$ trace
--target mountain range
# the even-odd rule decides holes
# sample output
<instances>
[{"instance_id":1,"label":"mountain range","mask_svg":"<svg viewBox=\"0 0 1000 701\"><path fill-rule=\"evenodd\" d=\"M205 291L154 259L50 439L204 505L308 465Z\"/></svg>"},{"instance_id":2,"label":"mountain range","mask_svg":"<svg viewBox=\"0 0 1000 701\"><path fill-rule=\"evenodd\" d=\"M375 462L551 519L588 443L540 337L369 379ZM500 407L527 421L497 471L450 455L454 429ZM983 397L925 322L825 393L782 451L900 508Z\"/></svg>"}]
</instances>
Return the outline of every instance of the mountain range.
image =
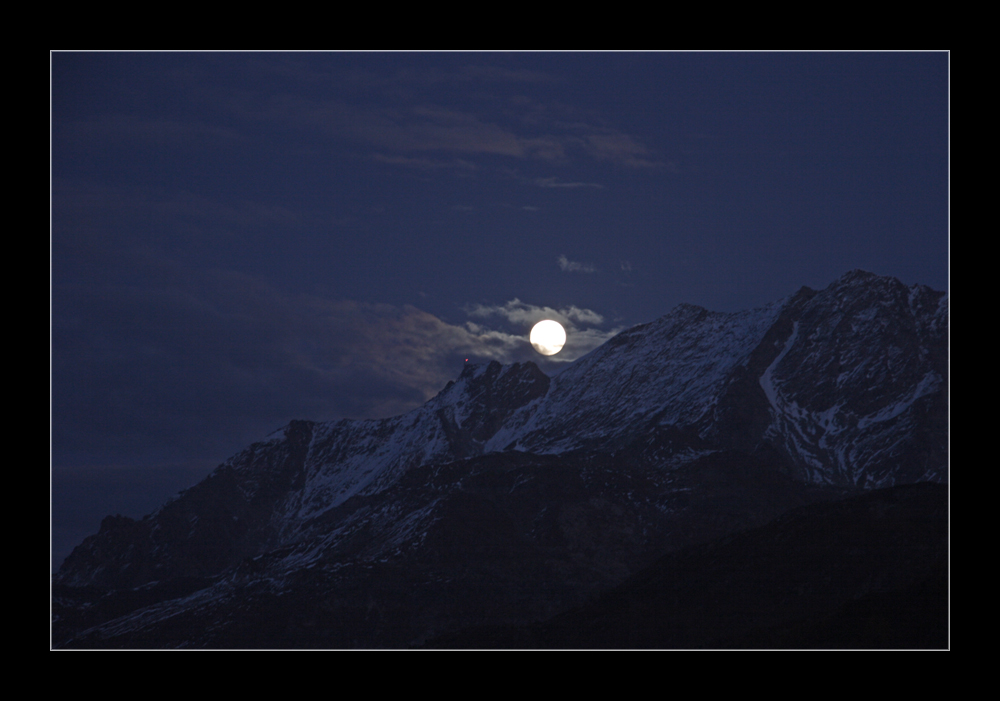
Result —
<instances>
[{"instance_id":1,"label":"mountain range","mask_svg":"<svg viewBox=\"0 0 1000 701\"><path fill-rule=\"evenodd\" d=\"M854 270L818 292L804 287L783 300L749 311L722 314L684 303L659 319L624 331L551 378L532 363L470 364L425 405L401 416L379 420L295 421L231 457L204 480L140 520L111 515L73 551L53 578L53 645L60 647L564 647L945 646L948 448L948 299L945 293ZM872 618L854 614L873 600L886 610L904 610L896 637L871 635ZM698 598L707 587L732 594L755 551L761 553L755 596ZM651 593L672 592L670 602L649 604ZM815 581L789 576L787 568L812 573ZM823 568L795 564L828 557ZM851 534L847 541L829 540L831 532Z\"/></svg>"}]
</instances>

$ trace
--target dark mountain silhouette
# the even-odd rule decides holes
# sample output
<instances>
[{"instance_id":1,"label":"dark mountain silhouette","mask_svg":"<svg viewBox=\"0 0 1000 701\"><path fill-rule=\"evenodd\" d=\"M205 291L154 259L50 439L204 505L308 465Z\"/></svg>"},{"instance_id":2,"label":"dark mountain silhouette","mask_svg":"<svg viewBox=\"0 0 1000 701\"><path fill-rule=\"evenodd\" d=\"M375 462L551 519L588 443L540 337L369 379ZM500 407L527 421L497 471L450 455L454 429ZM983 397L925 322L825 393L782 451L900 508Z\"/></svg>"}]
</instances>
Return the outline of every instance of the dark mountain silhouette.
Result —
<instances>
[{"instance_id":1,"label":"dark mountain silhouette","mask_svg":"<svg viewBox=\"0 0 1000 701\"><path fill-rule=\"evenodd\" d=\"M462 648L851 648L944 648L948 646L947 612L947 490L944 485L923 483L876 490L859 496L797 508L766 525L666 555L609 592L580 607L532 625L482 627L446 635L427 643L431 647Z\"/></svg>"},{"instance_id":2,"label":"dark mountain silhouette","mask_svg":"<svg viewBox=\"0 0 1000 701\"><path fill-rule=\"evenodd\" d=\"M81 647L405 647L492 626L522 640L576 646L536 626L611 590L666 569L679 574L685 566L722 591L735 585L723 558L716 568L697 562L698 548L761 548L779 561L782 539L727 545L796 508L837 510L849 521L855 499L875 498L890 486L947 480L947 296L923 287L854 270L820 292L807 289L760 309L725 315L684 304L652 323L626 330L551 379L531 363L471 365L422 408L391 419L319 423L298 420L226 461L202 482L141 520L111 516L68 557L54 579L54 645ZM926 505L929 529L915 531L927 560L891 586L862 586L848 577L839 585L816 588L826 607L809 604L798 618L768 618L772 601L732 598L731 608L748 623L701 637L629 637L630 623L618 638L602 638L610 646L656 646L809 644L824 635L842 642L859 614L849 607L886 596L940 597L940 539L946 512ZM822 544L822 525L802 536L835 559L853 557L855 545ZM871 552L892 552L893 541L882 542L879 523L861 520L857 533L871 532ZM781 568L766 575L781 601ZM679 621L684 617L663 606L656 610Z\"/></svg>"}]
</instances>

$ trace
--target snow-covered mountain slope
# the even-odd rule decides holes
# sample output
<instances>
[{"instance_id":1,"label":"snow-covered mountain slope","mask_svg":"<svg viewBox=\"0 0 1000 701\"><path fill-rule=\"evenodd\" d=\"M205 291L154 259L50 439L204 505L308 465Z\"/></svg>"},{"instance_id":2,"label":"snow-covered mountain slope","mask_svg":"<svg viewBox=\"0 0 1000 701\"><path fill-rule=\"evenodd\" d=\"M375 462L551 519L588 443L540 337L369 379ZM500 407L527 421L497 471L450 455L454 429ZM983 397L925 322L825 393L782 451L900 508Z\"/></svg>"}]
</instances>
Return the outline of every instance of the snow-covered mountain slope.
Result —
<instances>
[{"instance_id":1,"label":"snow-covered mountain slope","mask_svg":"<svg viewBox=\"0 0 1000 701\"><path fill-rule=\"evenodd\" d=\"M521 407L487 445L487 450L513 449L547 453L583 448L614 451L668 429L700 439L700 448L774 449L785 455L790 473L812 483L875 487L922 480L946 480L947 295L917 284L908 288L894 279L854 270L819 293L805 288L787 299L755 310L723 315L685 304L655 322L625 331L577 362L554 379L545 399Z\"/></svg>"},{"instance_id":2,"label":"snow-covered mountain slope","mask_svg":"<svg viewBox=\"0 0 1000 701\"><path fill-rule=\"evenodd\" d=\"M907 287L896 280L854 270L808 300L794 316L792 329L780 346L780 351L758 380L767 397L772 420L763 436L792 456L801 476L811 481L874 487L925 480L945 482L947 475L947 296L921 285Z\"/></svg>"},{"instance_id":3,"label":"snow-covered mountain slope","mask_svg":"<svg viewBox=\"0 0 1000 701\"><path fill-rule=\"evenodd\" d=\"M515 410L545 395L551 380L532 363L503 366L495 362L487 365L468 365L458 379L422 407L399 417L388 419L314 424L312 438L305 461L303 487L287 505L280 517L298 520L311 518L357 494L376 492L394 483L407 470L420 465L453 460L483 454L486 443Z\"/></svg>"},{"instance_id":4,"label":"snow-covered mountain slope","mask_svg":"<svg viewBox=\"0 0 1000 701\"><path fill-rule=\"evenodd\" d=\"M644 437L657 427L694 425L717 405L735 369L744 364L783 310L784 301L758 309L731 314L715 313L684 303L654 322L626 330L575 363L555 378L545 400L521 408L486 446L490 450L513 449L544 453L555 453L581 448L612 450Z\"/></svg>"},{"instance_id":5,"label":"snow-covered mountain slope","mask_svg":"<svg viewBox=\"0 0 1000 701\"><path fill-rule=\"evenodd\" d=\"M415 467L482 454L484 445L512 412L544 395L551 380L532 363L505 365L468 365L458 378L422 407L401 416L379 420L347 420L325 423L295 421L226 461L204 480L141 521L119 516L105 518L100 532L75 548L57 575L58 582L76 586L132 586L157 579L162 571L192 577L211 576L250 555L301 540L303 527L354 496L378 493Z\"/></svg>"},{"instance_id":6,"label":"snow-covered mountain slope","mask_svg":"<svg viewBox=\"0 0 1000 701\"><path fill-rule=\"evenodd\" d=\"M596 452L541 455L512 451L411 468L392 485L374 494L356 495L318 517L300 523L294 538L288 533L280 545L265 546L210 575L186 568L176 557L143 583L79 587L57 582L55 589L56 645L82 647L404 647L416 645L436 634L483 624L521 624L548 617L622 581L661 552L765 523L794 507L829 497L831 492L795 482L765 462L729 451L706 455L667 474L638 462ZM95 553L110 545L127 557L109 562L109 572L127 561L137 522L113 524L77 550ZM191 545L179 540L172 547Z\"/></svg>"},{"instance_id":7,"label":"snow-covered mountain slope","mask_svg":"<svg viewBox=\"0 0 1000 701\"><path fill-rule=\"evenodd\" d=\"M346 557L389 557L405 544L417 542L440 517L438 494L389 503L374 501L421 468L504 454L603 456L638 470L656 488L625 500L668 515L675 507L672 474L712 454L729 455L736 451L804 483L853 488L947 479L947 295L919 285L908 287L894 279L853 270L819 293L806 288L785 299L755 310L726 314L683 304L656 321L624 331L550 380L533 363L472 365L422 408L390 419L320 423L297 421L225 462L205 480L143 520L110 517L69 556L55 579L62 585L130 588L169 577L214 577L248 559L279 551L291 567L340 554ZM605 458L573 457L574 466Z\"/></svg>"}]
</instances>

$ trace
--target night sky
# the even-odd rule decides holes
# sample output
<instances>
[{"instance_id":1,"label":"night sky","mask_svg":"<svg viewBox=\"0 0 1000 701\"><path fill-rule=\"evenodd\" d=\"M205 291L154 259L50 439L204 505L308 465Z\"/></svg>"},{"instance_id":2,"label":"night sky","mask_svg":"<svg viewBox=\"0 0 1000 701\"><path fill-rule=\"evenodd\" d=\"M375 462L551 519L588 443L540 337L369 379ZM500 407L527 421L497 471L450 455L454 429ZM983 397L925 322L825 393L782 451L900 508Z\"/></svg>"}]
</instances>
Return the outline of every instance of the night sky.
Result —
<instances>
[{"instance_id":1,"label":"night sky","mask_svg":"<svg viewBox=\"0 0 1000 701\"><path fill-rule=\"evenodd\" d=\"M423 404L470 362L535 360L550 375L628 326L652 321L683 301L721 312L752 308L788 296L805 284L818 290L855 267L944 290L948 288L948 53L252 53L51 53L51 464L53 560L56 564L109 513L143 516L242 448L293 419L381 418ZM548 360L530 348L526 332L541 318L555 318L568 326L567 348Z\"/></svg>"}]
</instances>

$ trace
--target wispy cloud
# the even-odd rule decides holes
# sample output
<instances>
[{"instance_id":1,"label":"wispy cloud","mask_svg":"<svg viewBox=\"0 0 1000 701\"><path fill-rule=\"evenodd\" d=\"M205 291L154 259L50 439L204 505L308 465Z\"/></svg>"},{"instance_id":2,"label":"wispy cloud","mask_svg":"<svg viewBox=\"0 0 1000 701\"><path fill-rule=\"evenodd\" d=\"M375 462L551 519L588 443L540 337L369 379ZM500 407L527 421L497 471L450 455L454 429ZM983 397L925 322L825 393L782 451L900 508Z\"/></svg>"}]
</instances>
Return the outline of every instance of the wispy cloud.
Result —
<instances>
[{"instance_id":1,"label":"wispy cloud","mask_svg":"<svg viewBox=\"0 0 1000 701\"><path fill-rule=\"evenodd\" d=\"M600 346L619 332L621 328L607 330L596 328L605 322L605 318L597 312L572 305L560 308L528 304L516 298L501 305L470 305L464 310L470 316L482 319L501 318L525 332L537 322L546 319L558 321L567 328L567 344L559 354L545 358L549 362L558 363L571 362ZM526 333L511 333L491 329L484 325L469 321L465 325L469 332L484 340L491 339L498 347L521 348L526 339Z\"/></svg>"},{"instance_id":2,"label":"wispy cloud","mask_svg":"<svg viewBox=\"0 0 1000 701\"><path fill-rule=\"evenodd\" d=\"M601 162L634 168L663 166L639 138L600 124L600 117L592 114L581 120L572 107L529 99L509 99L499 108L496 100L485 99L474 105L458 109L426 100L417 101L411 88L375 103L369 97L362 101L312 99L291 94L259 101L236 97L228 104L239 116L251 121L262 120L294 128L318 130L332 137L352 141L379 150L378 160L388 164L424 168L447 167L448 158L418 160L415 154L435 152L461 158L489 155L562 164L583 160ZM544 82L552 77L531 72L478 68L449 73L405 72L392 79L396 82ZM542 187L601 187L598 183L541 178L536 184ZM370 75L361 82L377 80Z\"/></svg>"},{"instance_id":3,"label":"wispy cloud","mask_svg":"<svg viewBox=\"0 0 1000 701\"><path fill-rule=\"evenodd\" d=\"M467 323L449 323L416 307L376 304L285 292L254 276L223 270L192 271L150 249L150 253L121 252L115 266L142 271L142 275L110 276L91 282L56 283L52 290L53 452L61 465L99 454L122 460L148 460L151 456L224 455L292 419L376 418L400 414L421 405L460 373L466 357L507 363L532 360L545 367L574 360L600 345L618 331L599 328L606 321L599 312L572 305L556 308L513 300L502 305L469 307ZM557 355L544 359L531 348L526 331L544 317L560 321L568 330L567 346Z\"/></svg>"},{"instance_id":4,"label":"wispy cloud","mask_svg":"<svg viewBox=\"0 0 1000 701\"><path fill-rule=\"evenodd\" d=\"M397 109L367 107L338 102L317 103L298 99L286 99L263 108L249 107L247 116L282 122L294 127L319 129L330 136L361 142L387 152L379 159L390 164L392 159L418 152L439 152L458 156L495 155L521 159L562 160L566 159L566 146L558 135L526 135L517 133L514 129L483 116L430 104L423 104ZM398 165L430 167L434 162L396 161Z\"/></svg>"},{"instance_id":5,"label":"wispy cloud","mask_svg":"<svg viewBox=\"0 0 1000 701\"><path fill-rule=\"evenodd\" d=\"M175 242L179 236L197 233L198 236L228 236L228 232L239 230L243 236L277 227L287 230L306 224L318 226L328 222L319 214L248 200L222 202L195 192L150 190L128 185L111 185L56 177L52 182L53 198L53 213L60 225L55 233L61 247L71 245L66 237L85 239L89 248L111 246L127 249L135 247L137 241L146 242L155 235L157 227L137 224L143 221L168 221L173 223L165 235ZM108 211L133 223L126 232L116 234L98 224L108 216ZM93 239L99 230L99 238Z\"/></svg>"},{"instance_id":6,"label":"wispy cloud","mask_svg":"<svg viewBox=\"0 0 1000 701\"><path fill-rule=\"evenodd\" d=\"M402 156L398 155L394 156L376 153L372 155L373 160L390 165L401 166L424 170L430 170L449 169L469 171L477 170L477 165L465 159L438 160L427 158Z\"/></svg>"},{"instance_id":7,"label":"wispy cloud","mask_svg":"<svg viewBox=\"0 0 1000 701\"><path fill-rule=\"evenodd\" d=\"M595 159L635 168L663 167L664 163L654 160L649 150L632 136L617 132L589 134L585 141L585 149Z\"/></svg>"},{"instance_id":8,"label":"wispy cloud","mask_svg":"<svg viewBox=\"0 0 1000 701\"><path fill-rule=\"evenodd\" d=\"M215 110L229 111L228 119L214 124L167 118L152 119L115 113L67 125L53 136L67 136L83 143L99 144L144 141L203 144L212 142L229 145L253 136L261 123L293 130L308 130L379 152L375 159L390 165L425 169L467 167L447 157L462 158L491 155L561 164L583 161L608 163L631 168L665 167L637 134L627 134L611 126L599 112L554 100L550 87L561 80L557 73L480 65L451 68L412 68L396 71L322 69L300 58L274 55L251 58L248 62L254 73L281 81L282 91L225 90L196 98L209 100ZM174 79L196 85L213 78L211 69L202 68L195 78L182 72ZM542 180L541 187L598 187L597 182ZM317 98L317 87L324 84L340 86L337 99ZM459 109L440 93L459 91L466 96ZM432 151L441 158L425 158Z\"/></svg>"},{"instance_id":9,"label":"wispy cloud","mask_svg":"<svg viewBox=\"0 0 1000 701\"><path fill-rule=\"evenodd\" d=\"M603 185L597 183L575 182L563 182L554 176L547 178L538 178L534 180L534 184L540 187L547 188L590 188L603 189Z\"/></svg>"},{"instance_id":10,"label":"wispy cloud","mask_svg":"<svg viewBox=\"0 0 1000 701\"><path fill-rule=\"evenodd\" d=\"M62 133L82 143L104 146L111 144L130 146L138 142L169 144L174 145L186 143L232 143L240 138L237 132L231 129L216 126L193 120L181 120L161 118L146 118L124 114L108 114L90 120L72 122L66 125ZM55 137L61 135L57 130Z\"/></svg>"},{"instance_id":11,"label":"wispy cloud","mask_svg":"<svg viewBox=\"0 0 1000 701\"><path fill-rule=\"evenodd\" d=\"M557 80L554 75L540 71L507 69L493 66L483 66L469 65L456 70L424 69L415 69L400 71L393 75L392 80L405 83L420 83L424 84L445 83L494 82L513 83L549 83Z\"/></svg>"},{"instance_id":12,"label":"wispy cloud","mask_svg":"<svg viewBox=\"0 0 1000 701\"><path fill-rule=\"evenodd\" d=\"M465 310L470 316L483 318L497 316L504 318L515 325L530 326L544 319L556 320L565 325L597 325L604 322L604 317L595 311L577 307L573 305L559 309L550 307L527 304L516 298L502 305L485 305L479 304L466 306Z\"/></svg>"},{"instance_id":13,"label":"wispy cloud","mask_svg":"<svg viewBox=\"0 0 1000 701\"><path fill-rule=\"evenodd\" d=\"M593 273L597 271L597 268L591 264L578 262L569 260L565 255L560 255L557 259L557 264L562 271L567 272Z\"/></svg>"},{"instance_id":14,"label":"wispy cloud","mask_svg":"<svg viewBox=\"0 0 1000 701\"><path fill-rule=\"evenodd\" d=\"M375 418L399 414L421 405L460 373L465 358L508 362L538 360L525 334L481 325L453 325L415 307L374 304L284 293L253 277L219 270L181 279L165 267L157 286L109 285L56 285L53 290L53 385L54 447L60 454L117 451L124 455L161 450L215 451L220 443L253 440L291 419ZM177 444L177 435L184 435L185 446Z\"/></svg>"}]
</instances>

